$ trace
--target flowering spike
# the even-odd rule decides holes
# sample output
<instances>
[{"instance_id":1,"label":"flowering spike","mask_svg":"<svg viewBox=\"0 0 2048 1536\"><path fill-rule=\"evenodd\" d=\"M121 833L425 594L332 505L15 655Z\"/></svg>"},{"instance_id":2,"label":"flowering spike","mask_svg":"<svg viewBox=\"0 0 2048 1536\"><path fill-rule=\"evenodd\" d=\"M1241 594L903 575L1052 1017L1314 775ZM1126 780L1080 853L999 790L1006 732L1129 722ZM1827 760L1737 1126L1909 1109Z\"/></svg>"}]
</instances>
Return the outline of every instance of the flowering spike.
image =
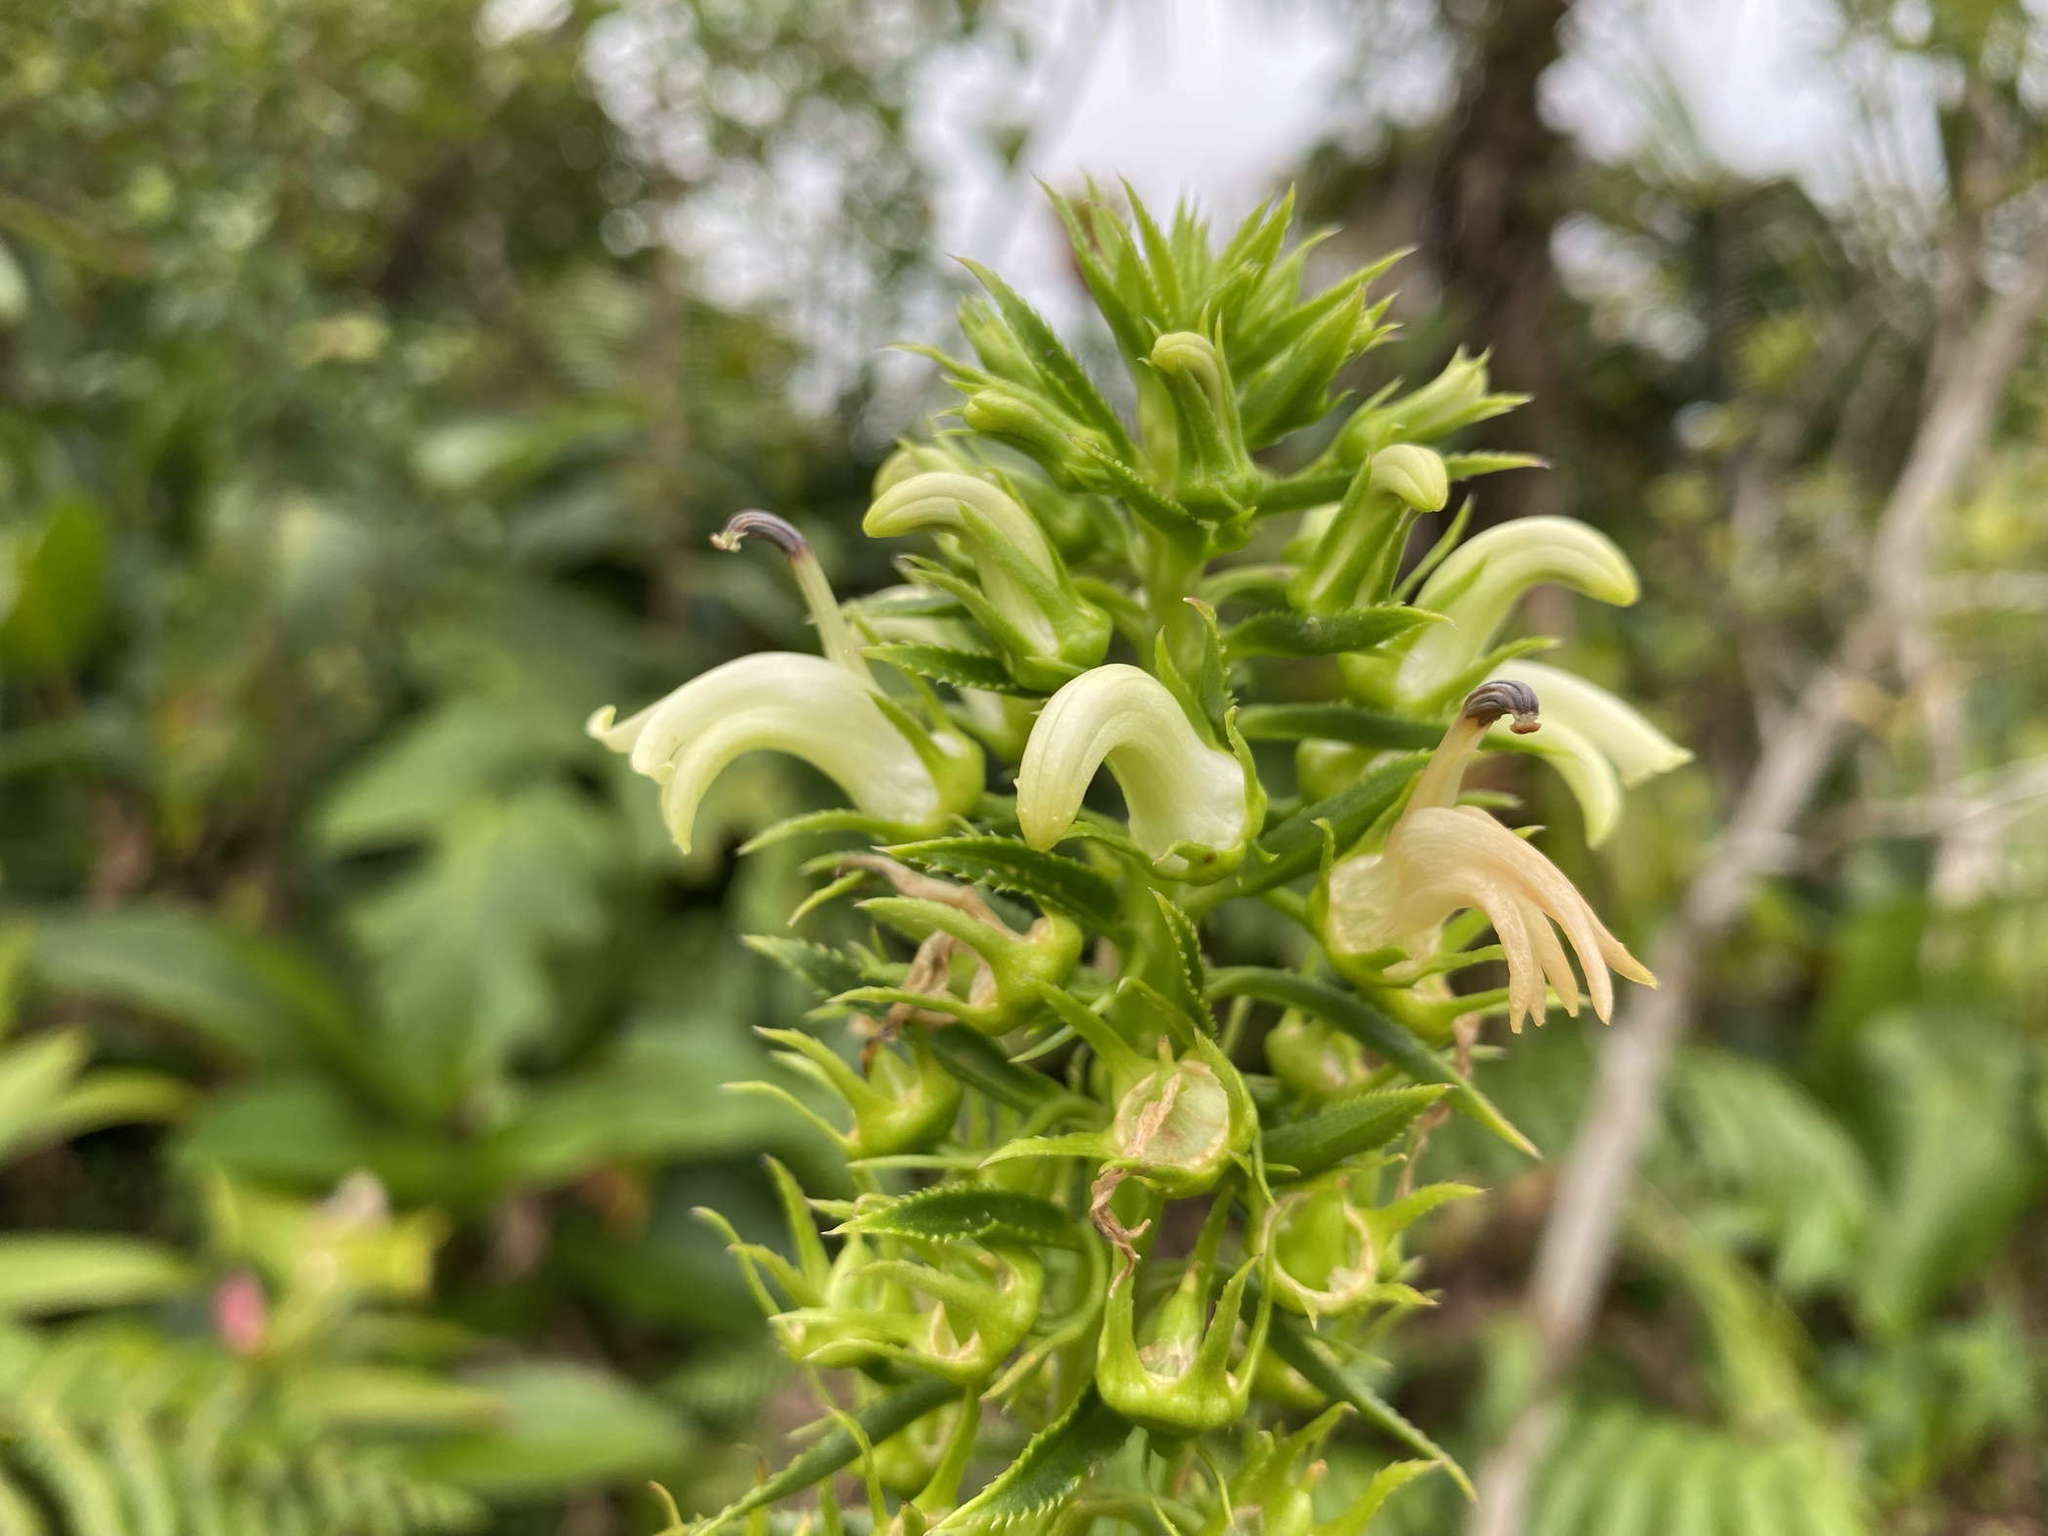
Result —
<instances>
[{"instance_id":1,"label":"flowering spike","mask_svg":"<svg viewBox=\"0 0 2048 1536\"><path fill-rule=\"evenodd\" d=\"M969 806L982 787L979 750L952 732L935 733L930 742L947 768L936 775L912 740L886 715L865 683L850 670L817 656L771 652L744 656L703 674L621 722L609 705L590 717L587 732L615 752L629 753L632 768L662 784L662 813L679 849L688 852L697 807L713 781L734 760L753 750L779 751L804 759L832 779L864 814L918 831L935 831L946 816Z\"/></svg>"},{"instance_id":2,"label":"flowering spike","mask_svg":"<svg viewBox=\"0 0 2048 1536\"><path fill-rule=\"evenodd\" d=\"M1204 743L1169 690L1157 678L1133 665L1115 664L1095 668L1062 687L1047 703L1030 733L1018 778L1017 815L1026 840L1042 850L1058 842L1073 824L1093 774L1106 763L1123 790L1132 837L1166 875L1217 877L1238 861L1251 835L1247 774L1237 756Z\"/></svg>"},{"instance_id":3,"label":"flowering spike","mask_svg":"<svg viewBox=\"0 0 2048 1536\"><path fill-rule=\"evenodd\" d=\"M1093 188L1057 206L1128 379L1105 390L1040 315L991 273L960 317L969 355L935 358L963 397L956 427L900 444L876 473L865 532L931 539L896 562L906 584L840 609L797 528L765 512L740 513L715 542L766 537L790 557L826 654L757 656L716 669L622 724L600 711L592 730L658 782L678 841L722 766L756 747L798 754L835 779L856 810L793 818L756 840L850 831L864 838L798 866L814 883L791 925L836 911L837 927L757 942L822 1000L810 1019L852 1016L860 1057L798 1029L764 1030L780 1061L848 1108L754 1084L822 1127L855 1199L813 1199L774 1169L793 1244L775 1248L718 1225L788 1357L855 1377L812 1386L838 1428L700 1529L767 1531L769 1503L818 1486L823 1536L844 1536L830 1480L845 1470L865 1481L877 1532L1030 1531L1149 1518L1177 1536L1356 1536L1386 1493L1430 1462L1392 1467L1343 1510L1316 1510L1323 1444L1347 1403L1439 1465L1443 1454L1340 1370L1404 1310L1425 1305L1401 1231L1464 1187L1434 1184L1383 1199L1378 1182L1442 1111L1458 1111L1532 1152L1469 1078L1473 1024L1502 1011L1516 1028L1551 1005L1609 1014L1614 975L1651 979L1541 851L1460 799L1472 757L1527 733L1578 793L1593 840L1614 825L1622 785L1674 766L1684 754L1617 699L1520 657L1547 638L1496 639L1522 592L1553 580L1613 603L1634 599L1635 573L1605 537L1563 518L1528 519L1465 541L1468 503L1403 577L1408 532L1464 479L1530 463L1525 455L1440 450L1456 432L1515 404L1464 351L1419 390L1385 382L1313 452L1249 457L1338 411L1335 380L1393 329L1365 270L1306 291L1308 241L1288 246L1289 201L1278 198L1218 245L1192 209L1164 223ZM1343 982L1214 961L1207 946L1249 897L1310 929ZM1267 793L1247 736L1298 743L1289 813L1265 834ZM1333 658L1351 700L1314 694L1327 669L1243 664L1265 655ZM1014 800L994 792L952 720L1014 770ZM1104 766L1122 788L1122 816L1081 809ZM961 1486L969 1462L1022 1447L978 1494ZM1452 974L1499 961L1506 986L1454 992ZM1264 1032L1240 1004L1257 997L1294 1009ZM1206 1208L1191 1253L1178 1246L1194 1202ZM1135 1430L1151 1438L1145 1457L1118 1455ZM1259 533L1261 554L1217 568Z\"/></svg>"}]
</instances>

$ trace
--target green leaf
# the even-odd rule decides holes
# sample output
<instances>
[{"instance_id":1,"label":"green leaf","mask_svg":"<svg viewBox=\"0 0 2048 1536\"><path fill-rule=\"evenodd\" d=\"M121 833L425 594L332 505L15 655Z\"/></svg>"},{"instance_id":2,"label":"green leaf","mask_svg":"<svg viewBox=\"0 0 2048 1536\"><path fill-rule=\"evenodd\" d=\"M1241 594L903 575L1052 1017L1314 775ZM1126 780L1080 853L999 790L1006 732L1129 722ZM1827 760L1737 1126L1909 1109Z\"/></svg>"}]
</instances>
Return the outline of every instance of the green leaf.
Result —
<instances>
[{"instance_id":1,"label":"green leaf","mask_svg":"<svg viewBox=\"0 0 2048 1536\"><path fill-rule=\"evenodd\" d=\"M1050 325L997 275L973 260L962 258L962 262L995 300L1007 324L1043 380L1079 420L1103 433L1109 442L1120 447L1128 440L1122 423L1094 383Z\"/></svg>"},{"instance_id":2,"label":"green leaf","mask_svg":"<svg viewBox=\"0 0 2048 1536\"><path fill-rule=\"evenodd\" d=\"M1132 1426L1106 1406L1091 1385L1063 1416L1030 1441L1018 1457L974 1497L941 1520L934 1530L965 1532L995 1531L1024 1522L1039 1520L1067 1503L1102 1462L1120 1450L1132 1433Z\"/></svg>"},{"instance_id":3,"label":"green leaf","mask_svg":"<svg viewBox=\"0 0 2048 1536\"><path fill-rule=\"evenodd\" d=\"M246 934L212 917L166 905L135 905L120 911L50 918L39 924L34 967L43 986L62 994L106 999L183 1024L239 1058L285 1063L300 1061L313 1041L352 1054L359 1050L351 1008L332 981L295 951L275 941Z\"/></svg>"},{"instance_id":4,"label":"green leaf","mask_svg":"<svg viewBox=\"0 0 2048 1536\"><path fill-rule=\"evenodd\" d=\"M1175 989L1181 1010L1193 1019L1204 1020L1209 1016L1205 1000L1206 970L1199 933L1192 919L1174 900L1155 888L1152 893L1174 950L1175 960Z\"/></svg>"},{"instance_id":5,"label":"green leaf","mask_svg":"<svg viewBox=\"0 0 2048 1536\"><path fill-rule=\"evenodd\" d=\"M1382 1147L1402 1133L1421 1114L1451 1090L1445 1084L1433 1083L1367 1092L1334 1105L1307 1118L1265 1132L1261 1143L1267 1164L1296 1170L1283 1177L1310 1177L1357 1154Z\"/></svg>"},{"instance_id":6,"label":"green leaf","mask_svg":"<svg viewBox=\"0 0 2048 1536\"><path fill-rule=\"evenodd\" d=\"M77 659L98 626L104 603L109 540L104 516L93 503L71 498L51 507L35 527L17 532L0 550L0 667L40 676L62 672Z\"/></svg>"},{"instance_id":7,"label":"green leaf","mask_svg":"<svg viewBox=\"0 0 2048 1536\"><path fill-rule=\"evenodd\" d=\"M558 1006L548 967L562 954L597 944L607 932L602 887L615 859L615 826L585 800L559 786L545 783L503 800L472 801L439 829L433 851L413 869L355 908L351 926L374 964L374 981L387 1043L403 1081L423 1107L445 1105L497 1071L510 1052L544 1033Z\"/></svg>"},{"instance_id":8,"label":"green leaf","mask_svg":"<svg viewBox=\"0 0 2048 1536\"><path fill-rule=\"evenodd\" d=\"M947 595L916 588L907 588L877 593L851 600L845 606L852 617L895 617L899 616L961 618L966 616L966 611L957 600Z\"/></svg>"},{"instance_id":9,"label":"green leaf","mask_svg":"<svg viewBox=\"0 0 2048 1536\"><path fill-rule=\"evenodd\" d=\"M1272 1319L1270 1341L1281 1359L1332 1400L1349 1403L1367 1423L1444 1469L1469 1500L1477 1497L1467 1474L1450 1455L1390 1405L1354 1370L1339 1368L1303 1321L1277 1311Z\"/></svg>"},{"instance_id":10,"label":"green leaf","mask_svg":"<svg viewBox=\"0 0 2048 1536\"><path fill-rule=\"evenodd\" d=\"M105 1070L88 1072L48 1102L15 1146L24 1149L53 1145L103 1127L122 1124L169 1122L184 1115L201 1098L188 1084L161 1074L138 1070ZM0 1142L5 1140L5 1129L0 1129Z\"/></svg>"},{"instance_id":11,"label":"green leaf","mask_svg":"<svg viewBox=\"0 0 2048 1536\"><path fill-rule=\"evenodd\" d=\"M884 851L909 863L1026 896L1043 907L1068 916L1097 932L1116 927L1118 906L1116 889L1107 879L1083 863L1065 856L1033 849L1021 840L980 834L897 844Z\"/></svg>"},{"instance_id":12,"label":"green leaf","mask_svg":"<svg viewBox=\"0 0 2048 1536\"><path fill-rule=\"evenodd\" d=\"M362 1364L328 1365L296 1366L288 1380L295 1413L322 1431L357 1429L404 1431L446 1431L492 1427L506 1411L498 1395L481 1387L417 1369L388 1365Z\"/></svg>"},{"instance_id":13,"label":"green leaf","mask_svg":"<svg viewBox=\"0 0 2048 1536\"><path fill-rule=\"evenodd\" d=\"M1417 1082L1449 1085L1453 1105L1501 1138L1530 1156L1540 1155L1534 1145L1502 1115L1489 1100L1408 1029L1354 995L1329 984L1291 973L1255 967L1239 967L1211 973L1209 991L1212 998L1253 996L1302 1010L1339 1028L1386 1059Z\"/></svg>"},{"instance_id":14,"label":"green leaf","mask_svg":"<svg viewBox=\"0 0 2048 1536\"><path fill-rule=\"evenodd\" d=\"M851 809L835 807L791 816L762 830L741 846L739 854L746 855L784 841L828 834L855 833L863 843L876 843L901 836L911 828Z\"/></svg>"},{"instance_id":15,"label":"green leaf","mask_svg":"<svg viewBox=\"0 0 2048 1536\"><path fill-rule=\"evenodd\" d=\"M461 699L400 727L342 778L313 814L310 830L315 845L334 854L428 837L471 801L509 789L538 767L580 751L587 745L550 713L517 707L495 699Z\"/></svg>"},{"instance_id":16,"label":"green leaf","mask_svg":"<svg viewBox=\"0 0 2048 1536\"><path fill-rule=\"evenodd\" d=\"M85 1065L89 1048L81 1031L63 1030L35 1036L0 1052L0 1161L13 1153L15 1149L36 1140L39 1127Z\"/></svg>"},{"instance_id":17,"label":"green leaf","mask_svg":"<svg viewBox=\"0 0 2048 1536\"><path fill-rule=\"evenodd\" d=\"M723 1091L723 1084L759 1076L766 1067L765 1053L748 1031L669 1026L650 1020L584 1069L554 1075L532 1089L517 1112L481 1149L491 1171L508 1186L565 1183L605 1163L733 1160L789 1142L787 1119L777 1106L757 1098Z\"/></svg>"},{"instance_id":18,"label":"green leaf","mask_svg":"<svg viewBox=\"0 0 2048 1536\"><path fill-rule=\"evenodd\" d=\"M1291 656L1318 656L1365 651L1423 624L1441 622L1439 616L1422 609L1393 604L1321 614L1306 614L1274 609L1256 614L1229 629L1224 642L1234 658L1268 655Z\"/></svg>"},{"instance_id":19,"label":"green leaf","mask_svg":"<svg viewBox=\"0 0 2048 1536\"><path fill-rule=\"evenodd\" d=\"M776 935L745 935L741 940L747 947L766 957L825 998L859 987L868 979L860 964L842 950L800 938Z\"/></svg>"},{"instance_id":20,"label":"green leaf","mask_svg":"<svg viewBox=\"0 0 2048 1536\"><path fill-rule=\"evenodd\" d=\"M1390 1498L1422 1475L1440 1469L1443 1464L1434 1460L1412 1460L1391 1463L1379 1469L1370 1480L1364 1493L1345 1510L1340 1520L1331 1527L1330 1536L1349 1536L1369 1530L1371 1522Z\"/></svg>"},{"instance_id":21,"label":"green leaf","mask_svg":"<svg viewBox=\"0 0 2048 1536\"><path fill-rule=\"evenodd\" d=\"M1524 468L1546 469L1550 467L1549 461L1536 455L1516 452L1477 451L1446 454L1444 460L1446 475L1451 481Z\"/></svg>"},{"instance_id":22,"label":"green leaf","mask_svg":"<svg viewBox=\"0 0 2048 1536\"><path fill-rule=\"evenodd\" d=\"M913 674L957 687L1018 696L1035 696L1035 692L1016 682L999 656L926 643L884 643L863 648L866 656Z\"/></svg>"},{"instance_id":23,"label":"green leaf","mask_svg":"<svg viewBox=\"0 0 2048 1536\"><path fill-rule=\"evenodd\" d=\"M129 1238L40 1234L0 1235L0 1317L34 1315L151 1302L184 1292L194 1283L194 1271L183 1259L155 1245Z\"/></svg>"},{"instance_id":24,"label":"green leaf","mask_svg":"<svg viewBox=\"0 0 2048 1536\"><path fill-rule=\"evenodd\" d=\"M760 1508L827 1480L854 1462L866 1447L879 1444L957 1396L959 1389L949 1382L935 1377L914 1381L850 1414L860 1432L859 1437L837 1422L814 1443L736 1501L692 1528L691 1536L708 1536Z\"/></svg>"},{"instance_id":25,"label":"green leaf","mask_svg":"<svg viewBox=\"0 0 2048 1536\"><path fill-rule=\"evenodd\" d=\"M1093 466L1110 493L1121 499L1133 513L1162 533L1183 541L1199 540L1205 537L1202 525L1180 502L1153 486L1143 474L1098 445L1079 438L1073 444Z\"/></svg>"},{"instance_id":26,"label":"green leaf","mask_svg":"<svg viewBox=\"0 0 2048 1536\"><path fill-rule=\"evenodd\" d=\"M1073 1218L1058 1205L1033 1195L992 1186L951 1184L929 1187L878 1205L861 1208L839 1231L935 1242L967 1241L1074 1247L1078 1240Z\"/></svg>"},{"instance_id":27,"label":"green leaf","mask_svg":"<svg viewBox=\"0 0 2048 1536\"><path fill-rule=\"evenodd\" d=\"M996 1044L967 1027L945 1027L928 1031L926 1037L937 1060L961 1083L993 1098L1010 1108L1030 1112L1060 1096L1064 1090L1053 1079L1010 1061Z\"/></svg>"},{"instance_id":28,"label":"green leaf","mask_svg":"<svg viewBox=\"0 0 2048 1536\"><path fill-rule=\"evenodd\" d=\"M496 1499L547 1497L580 1488L644 1478L676 1466L690 1450L690 1434L667 1409L623 1380L599 1370L561 1362L534 1362L503 1365L468 1375L468 1386L494 1399L500 1419L490 1429L437 1442L414 1452L413 1467L424 1475Z\"/></svg>"},{"instance_id":29,"label":"green leaf","mask_svg":"<svg viewBox=\"0 0 2048 1536\"><path fill-rule=\"evenodd\" d=\"M1376 748L1426 750L1434 746L1444 733L1441 725L1387 715L1345 703L1257 705L1244 707L1239 713L1238 727L1247 740L1328 740Z\"/></svg>"}]
</instances>

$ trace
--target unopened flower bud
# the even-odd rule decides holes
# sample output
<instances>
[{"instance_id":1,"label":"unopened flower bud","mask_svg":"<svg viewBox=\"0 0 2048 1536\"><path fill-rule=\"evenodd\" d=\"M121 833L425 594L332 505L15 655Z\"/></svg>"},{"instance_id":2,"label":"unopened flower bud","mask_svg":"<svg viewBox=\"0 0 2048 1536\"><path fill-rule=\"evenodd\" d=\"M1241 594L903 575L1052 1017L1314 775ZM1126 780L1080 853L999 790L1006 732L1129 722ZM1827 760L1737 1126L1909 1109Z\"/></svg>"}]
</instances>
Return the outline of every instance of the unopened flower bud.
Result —
<instances>
[{"instance_id":1,"label":"unopened flower bud","mask_svg":"<svg viewBox=\"0 0 2048 1536\"><path fill-rule=\"evenodd\" d=\"M1412 522L1419 513L1441 510L1449 497L1448 478L1442 458L1430 450L1400 443L1382 450L1361 467L1338 508L1328 520L1313 551L1289 585L1288 596L1295 607L1312 612L1333 612L1364 602L1378 601L1391 581Z\"/></svg>"},{"instance_id":2,"label":"unopened flower bud","mask_svg":"<svg viewBox=\"0 0 2048 1536\"><path fill-rule=\"evenodd\" d=\"M1112 447L1098 432L1083 425L1039 395L1000 385L977 388L960 407L961 420L971 429L1007 442L1033 458L1062 483L1092 481L1092 472L1080 442L1092 443L1106 455Z\"/></svg>"},{"instance_id":3,"label":"unopened flower bud","mask_svg":"<svg viewBox=\"0 0 2048 1536\"><path fill-rule=\"evenodd\" d=\"M1469 356L1460 348L1435 379L1413 391L1358 412L1340 434L1338 450L1348 456L1377 452L1397 436L1409 442L1435 443L1466 426L1497 416L1527 401L1527 395L1489 392L1487 358Z\"/></svg>"},{"instance_id":4,"label":"unopened flower bud","mask_svg":"<svg viewBox=\"0 0 2048 1536\"><path fill-rule=\"evenodd\" d=\"M1239 507L1252 493L1259 477L1246 449L1236 396L1223 355L1209 338L1195 332L1179 331L1160 335L1149 357L1171 400L1175 440L1173 485L1179 498L1193 510ZM1163 459L1162 445L1148 445L1155 463Z\"/></svg>"}]
</instances>

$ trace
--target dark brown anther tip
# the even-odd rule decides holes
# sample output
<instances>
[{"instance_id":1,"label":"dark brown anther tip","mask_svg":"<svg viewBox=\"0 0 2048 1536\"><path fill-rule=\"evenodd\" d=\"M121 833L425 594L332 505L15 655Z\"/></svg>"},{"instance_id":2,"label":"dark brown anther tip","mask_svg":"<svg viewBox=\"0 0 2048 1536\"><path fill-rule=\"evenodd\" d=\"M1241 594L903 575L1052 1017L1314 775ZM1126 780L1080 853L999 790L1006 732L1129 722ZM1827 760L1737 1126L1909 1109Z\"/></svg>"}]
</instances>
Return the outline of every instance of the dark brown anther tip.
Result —
<instances>
[{"instance_id":1,"label":"dark brown anther tip","mask_svg":"<svg viewBox=\"0 0 2048 1536\"><path fill-rule=\"evenodd\" d=\"M1539 704L1534 690L1525 682L1497 679L1481 685L1466 697L1461 712L1463 717L1485 728L1505 716L1511 716L1510 730L1516 734L1530 734L1540 729Z\"/></svg>"},{"instance_id":2,"label":"dark brown anther tip","mask_svg":"<svg viewBox=\"0 0 2048 1536\"><path fill-rule=\"evenodd\" d=\"M765 510L749 509L734 514L721 531L711 536L713 546L728 552L737 550L743 540L751 536L759 536L770 540L792 561L808 552L808 540L791 522Z\"/></svg>"}]
</instances>

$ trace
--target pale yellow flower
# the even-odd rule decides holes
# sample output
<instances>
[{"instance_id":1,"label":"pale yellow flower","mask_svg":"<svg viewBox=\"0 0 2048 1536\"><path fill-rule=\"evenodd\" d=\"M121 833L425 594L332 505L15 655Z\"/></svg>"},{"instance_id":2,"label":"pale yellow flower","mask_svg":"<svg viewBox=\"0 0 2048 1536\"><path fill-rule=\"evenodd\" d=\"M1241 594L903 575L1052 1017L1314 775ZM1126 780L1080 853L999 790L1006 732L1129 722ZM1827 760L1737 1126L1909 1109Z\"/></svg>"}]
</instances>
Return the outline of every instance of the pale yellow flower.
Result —
<instances>
[{"instance_id":1,"label":"pale yellow flower","mask_svg":"<svg viewBox=\"0 0 2048 1536\"><path fill-rule=\"evenodd\" d=\"M732 549L746 533L767 534L790 555L830 658L789 652L755 653L711 669L621 722L610 705L591 715L586 731L613 751L630 754L631 767L662 785L661 812L679 848L688 852L697 807L715 779L734 759L756 750L791 754L809 763L835 782L861 812L913 831L937 830L947 816L967 809L984 787L979 750L952 730L924 731L881 696L800 533L777 517L749 512L736 517L713 542Z\"/></svg>"},{"instance_id":2,"label":"pale yellow flower","mask_svg":"<svg viewBox=\"0 0 2048 1536\"><path fill-rule=\"evenodd\" d=\"M1393 981L1436 954L1443 922L1458 910L1478 909L1491 923L1508 967L1509 1025L1518 1030L1524 1018L1543 1020L1546 982L1570 1015L1576 1015L1582 996L1564 945L1575 955L1596 1015L1606 1021L1614 1007L1611 972L1653 986L1654 978L1603 925L1574 885L1544 854L1477 808L1454 805L1465 766L1488 727L1504 715L1513 715L1518 729L1535 730L1536 698L1524 683L1490 683L1474 691L1437 750L1380 851L1344 860L1331 869L1323 897L1325 943L1342 970L1370 981Z\"/></svg>"}]
</instances>

